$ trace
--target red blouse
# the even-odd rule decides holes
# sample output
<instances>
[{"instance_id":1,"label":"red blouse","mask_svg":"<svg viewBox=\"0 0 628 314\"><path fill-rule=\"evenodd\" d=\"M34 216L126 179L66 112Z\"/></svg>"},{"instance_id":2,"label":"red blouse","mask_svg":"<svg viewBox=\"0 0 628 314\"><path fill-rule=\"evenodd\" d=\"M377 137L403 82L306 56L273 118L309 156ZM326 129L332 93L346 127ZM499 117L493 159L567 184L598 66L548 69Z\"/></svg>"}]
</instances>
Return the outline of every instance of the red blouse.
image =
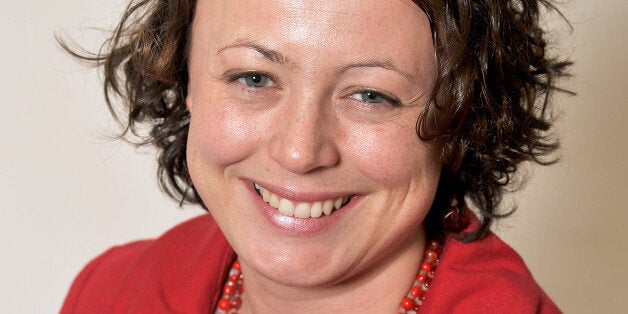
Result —
<instances>
[{"instance_id":1,"label":"red blouse","mask_svg":"<svg viewBox=\"0 0 628 314\"><path fill-rule=\"evenodd\" d=\"M75 280L61 309L62 313L212 313L218 301L228 270L235 258L234 252L210 215L203 215L179 225L155 240L139 241L110 249L89 263ZM435 277L420 312L425 313L560 313L560 311L534 280L518 254L495 235L490 234L486 239L467 244L447 239Z\"/></svg>"}]
</instances>

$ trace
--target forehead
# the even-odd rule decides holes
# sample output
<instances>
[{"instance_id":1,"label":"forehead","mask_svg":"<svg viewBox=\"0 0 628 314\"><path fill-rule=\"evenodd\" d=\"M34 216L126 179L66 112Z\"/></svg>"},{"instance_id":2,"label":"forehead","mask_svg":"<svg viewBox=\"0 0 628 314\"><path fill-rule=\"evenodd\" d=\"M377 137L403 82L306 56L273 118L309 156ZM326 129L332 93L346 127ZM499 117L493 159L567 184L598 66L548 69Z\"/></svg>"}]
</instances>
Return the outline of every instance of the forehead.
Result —
<instances>
[{"instance_id":1,"label":"forehead","mask_svg":"<svg viewBox=\"0 0 628 314\"><path fill-rule=\"evenodd\" d=\"M200 0L197 5L194 27L193 48L203 49L205 53L211 53L237 41L254 41L281 51L286 51L295 58L307 62L330 60L341 62L346 58L359 59L386 58L404 62L414 71L424 67L434 56L429 21L424 13L410 0L229 0Z\"/></svg>"}]
</instances>

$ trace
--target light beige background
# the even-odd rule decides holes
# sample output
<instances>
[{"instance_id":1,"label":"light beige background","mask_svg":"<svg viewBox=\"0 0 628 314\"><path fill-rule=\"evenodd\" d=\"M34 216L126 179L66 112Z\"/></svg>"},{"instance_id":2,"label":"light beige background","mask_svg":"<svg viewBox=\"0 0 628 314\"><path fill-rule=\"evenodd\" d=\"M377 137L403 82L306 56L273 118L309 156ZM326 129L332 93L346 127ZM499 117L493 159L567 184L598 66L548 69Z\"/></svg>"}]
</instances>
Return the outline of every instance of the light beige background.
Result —
<instances>
[{"instance_id":1,"label":"light beige background","mask_svg":"<svg viewBox=\"0 0 628 314\"><path fill-rule=\"evenodd\" d=\"M52 32L64 30L87 47L96 48L98 32L81 30L82 27L109 27L120 13L123 1L88 0L26 1L0 0L0 37L2 44L0 54L0 224L0 297L3 313L56 313L73 278L86 262L110 246L140 238L155 237L171 226L201 212L191 207L182 210L159 193L155 181L153 156L148 152L136 152L126 145L105 140L102 135L113 125L103 104L97 73L69 60L55 45ZM558 130L563 139L562 162L550 168L529 168L534 176L524 191L515 195L520 209L512 218L499 224L495 229L520 252L539 282L566 313L628 313L627 186L626 139L627 135L628 5L622 0L574 0L562 7L574 24L575 32L570 36L560 30L553 35L564 39L559 49L575 61L575 78L564 84L580 94L576 97L561 97L555 101L562 115Z\"/></svg>"}]
</instances>

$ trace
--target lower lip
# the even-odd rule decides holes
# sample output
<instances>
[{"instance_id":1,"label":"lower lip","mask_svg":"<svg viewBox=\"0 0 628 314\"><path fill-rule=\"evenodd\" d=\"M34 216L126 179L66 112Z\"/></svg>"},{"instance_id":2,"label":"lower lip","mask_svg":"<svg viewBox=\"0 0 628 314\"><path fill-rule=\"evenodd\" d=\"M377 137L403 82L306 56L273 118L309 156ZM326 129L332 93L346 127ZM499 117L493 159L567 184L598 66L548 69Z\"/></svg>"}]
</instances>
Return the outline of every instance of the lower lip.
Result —
<instances>
[{"instance_id":1,"label":"lower lip","mask_svg":"<svg viewBox=\"0 0 628 314\"><path fill-rule=\"evenodd\" d=\"M254 188L253 183L249 181L245 181L245 186L254 202L256 209L259 211L269 224L279 231L289 236L299 237L302 236L312 236L322 233L326 230L330 229L340 221L356 204L359 199L355 197L347 204L339 209L333 211L331 215L323 215L317 218L297 218L280 214L277 209L272 207L262 199Z\"/></svg>"}]
</instances>

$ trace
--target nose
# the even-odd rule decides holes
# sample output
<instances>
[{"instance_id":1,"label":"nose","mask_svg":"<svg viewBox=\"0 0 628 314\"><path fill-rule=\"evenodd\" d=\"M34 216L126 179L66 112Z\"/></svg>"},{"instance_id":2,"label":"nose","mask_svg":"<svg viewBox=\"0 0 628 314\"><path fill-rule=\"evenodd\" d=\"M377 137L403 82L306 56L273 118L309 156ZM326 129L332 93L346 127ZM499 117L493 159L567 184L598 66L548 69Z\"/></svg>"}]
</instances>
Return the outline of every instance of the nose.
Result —
<instances>
[{"instance_id":1,"label":"nose","mask_svg":"<svg viewBox=\"0 0 628 314\"><path fill-rule=\"evenodd\" d=\"M304 174L326 168L332 167L338 163L340 158L336 140L339 136L335 117L321 102L303 101L292 101L282 105L276 116L273 127L274 135L271 141L270 156L285 169L295 174Z\"/></svg>"}]
</instances>

